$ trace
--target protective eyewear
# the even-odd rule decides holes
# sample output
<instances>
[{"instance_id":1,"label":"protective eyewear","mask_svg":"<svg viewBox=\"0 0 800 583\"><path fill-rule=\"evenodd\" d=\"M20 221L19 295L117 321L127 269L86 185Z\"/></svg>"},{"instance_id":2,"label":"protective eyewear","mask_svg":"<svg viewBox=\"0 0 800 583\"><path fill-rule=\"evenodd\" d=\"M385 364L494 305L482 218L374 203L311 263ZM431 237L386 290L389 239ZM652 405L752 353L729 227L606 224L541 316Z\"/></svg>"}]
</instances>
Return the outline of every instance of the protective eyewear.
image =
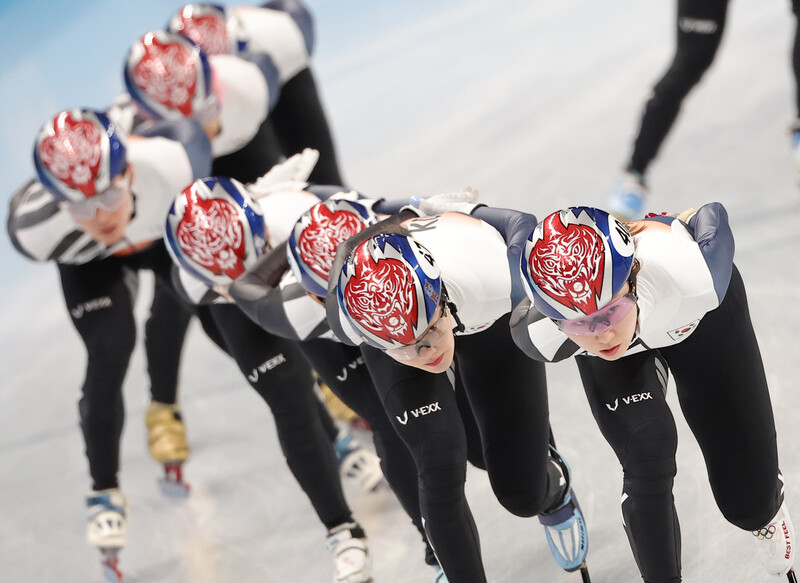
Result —
<instances>
[{"instance_id":1,"label":"protective eyewear","mask_svg":"<svg viewBox=\"0 0 800 583\"><path fill-rule=\"evenodd\" d=\"M439 345L448 335L452 333L448 328L448 320L445 316L445 311L447 308L443 306L440 317L433 323L423 335L412 344L386 350L386 353L394 359L400 361L411 361L418 357L423 348L433 348Z\"/></svg>"},{"instance_id":2,"label":"protective eyewear","mask_svg":"<svg viewBox=\"0 0 800 583\"><path fill-rule=\"evenodd\" d=\"M599 335L618 324L627 316L637 303L637 295L632 292L611 302L599 310L585 317L566 320L557 320L556 323L561 331L569 335L582 336Z\"/></svg>"},{"instance_id":3,"label":"protective eyewear","mask_svg":"<svg viewBox=\"0 0 800 583\"><path fill-rule=\"evenodd\" d=\"M68 210L75 219L87 221L93 220L96 216L98 209L102 209L109 213L118 209L129 195L130 181L130 173L126 172L123 178L101 193L92 196L80 201L69 203Z\"/></svg>"}]
</instances>

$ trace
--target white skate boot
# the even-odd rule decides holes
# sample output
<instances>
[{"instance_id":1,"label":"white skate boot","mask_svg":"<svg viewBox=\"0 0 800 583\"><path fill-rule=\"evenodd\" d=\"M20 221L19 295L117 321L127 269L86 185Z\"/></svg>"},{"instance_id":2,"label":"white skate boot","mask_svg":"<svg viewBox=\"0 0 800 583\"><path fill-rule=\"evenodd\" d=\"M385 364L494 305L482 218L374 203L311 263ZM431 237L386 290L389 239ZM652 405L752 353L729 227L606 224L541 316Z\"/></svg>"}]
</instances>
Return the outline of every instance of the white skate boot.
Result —
<instances>
[{"instance_id":1,"label":"white skate boot","mask_svg":"<svg viewBox=\"0 0 800 583\"><path fill-rule=\"evenodd\" d=\"M648 190L644 178L640 173L633 171L625 171L617 182L606 204L606 210L622 221L629 221L639 219L643 217L645 200L648 194Z\"/></svg>"},{"instance_id":2,"label":"white skate boot","mask_svg":"<svg viewBox=\"0 0 800 583\"><path fill-rule=\"evenodd\" d=\"M356 523L345 523L336 527L329 532L327 537L326 548L332 552L334 561L334 583L372 583L372 558L368 548L367 538L362 528Z\"/></svg>"},{"instance_id":3,"label":"white skate boot","mask_svg":"<svg viewBox=\"0 0 800 583\"><path fill-rule=\"evenodd\" d=\"M186 440L186 430L178 404L168 404L151 401L146 414L146 424L148 431L148 444L151 457L164 465L165 474L159 481L159 485L163 493L169 496L180 497L187 497L191 487L183 481L182 465L189 457L190 450Z\"/></svg>"},{"instance_id":4,"label":"white skate boot","mask_svg":"<svg viewBox=\"0 0 800 583\"><path fill-rule=\"evenodd\" d=\"M106 579L113 583L117 583L122 580L122 573L119 568L119 552L125 545L127 526L128 506L127 497L117 488L99 491L95 491L87 497L87 505L89 509L89 521L87 527L87 539L89 544L99 549L102 556L101 563Z\"/></svg>"},{"instance_id":5,"label":"white skate boot","mask_svg":"<svg viewBox=\"0 0 800 583\"><path fill-rule=\"evenodd\" d=\"M775 516L767 525L757 531L753 531L754 541L759 558L768 572L774 575L789 575L789 580L794 582L793 564L795 541L793 526L784 502Z\"/></svg>"},{"instance_id":6,"label":"white skate boot","mask_svg":"<svg viewBox=\"0 0 800 583\"><path fill-rule=\"evenodd\" d=\"M340 475L344 479L350 480L357 484L362 491L366 493L374 491L384 480L378 456L358 443L349 432L341 431L334 444L334 449L338 459Z\"/></svg>"}]
</instances>

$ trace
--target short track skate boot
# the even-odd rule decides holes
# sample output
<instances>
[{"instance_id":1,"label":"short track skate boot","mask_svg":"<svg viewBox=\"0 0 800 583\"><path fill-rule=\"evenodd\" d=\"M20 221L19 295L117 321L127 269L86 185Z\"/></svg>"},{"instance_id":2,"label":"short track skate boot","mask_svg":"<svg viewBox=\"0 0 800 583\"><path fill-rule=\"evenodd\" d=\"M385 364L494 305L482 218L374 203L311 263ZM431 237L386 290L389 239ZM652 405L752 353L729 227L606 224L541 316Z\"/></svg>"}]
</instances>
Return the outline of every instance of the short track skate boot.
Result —
<instances>
[{"instance_id":1,"label":"short track skate boot","mask_svg":"<svg viewBox=\"0 0 800 583\"><path fill-rule=\"evenodd\" d=\"M557 451L551 447L550 452L550 461L556 466L563 477L563 482L566 492L563 498L552 508L542 512L538 516L539 521L545 528L546 537L553 555L556 561L563 570L570 572L581 570L586 581L588 576L585 563L588 550L588 534L584 518L575 495L570 486L571 480L569 467Z\"/></svg>"},{"instance_id":2,"label":"short track skate boot","mask_svg":"<svg viewBox=\"0 0 800 583\"><path fill-rule=\"evenodd\" d=\"M160 488L165 495L176 497L187 497L191 488L183 479L183 464L189 457L190 450L186 440L186 430L178 404L168 404L151 401L146 414L146 424L148 431L148 443L151 457L164 465L165 475L159 481Z\"/></svg>"},{"instance_id":3,"label":"short track skate boot","mask_svg":"<svg viewBox=\"0 0 800 583\"><path fill-rule=\"evenodd\" d=\"M378 456L358 443L349 432L341 431L335 442L334 447L338 460L340 474L342 478L355 482L363 492L371 492L378 488L384 480Z\"/></svg>"},{"instance_id":4,"label":"short track skate boot","mask_svg":"<svg viewBox=\"0 0 800 583\"><path fill-rule=\"evenodd\" d=\"M334 583L372 583L372 559L366 536L362 528L356 523L344 523L334 528L328 533L326 547L333 554L334 566Z\"/></svg>"},{"instance_id":5,"label":"short track skate boot","mask_svg":"<svg viewBox=\"0 0 800 583\"><path fill-rule=\"evenodd\" d=\"M635 171L630 170L624 172L616 184L606 204L606 210L622 221L629 221L643 218L645 200L648 194L648 190L643 175Z\"/></svg>"},{"instance_id":6,"label":"short track skate boot","mask_svg":"<svg viewBox=\"0 0 800 583\"><path fill-rule=\"evenodd\" d=\"M793 526L784 502L775 516L767 525L757 531L753 531L754 541L759 558L762 564L769 573L776 575L786 575L792 573L795 547L795 539ZM790 576L789 581L794 580Z\"/></svg>"},{"instance_id":7,"label":"short track skate boot","mask_svg":"<svg viewBox=\"0 0 800 583\"><path fill-rule=\"evenodd\" d=\"M119 567L119 552L125 545L127 528L128 506L127 497L117 488L92 492L87 498L87 505L89 509L89 519L87 527L87 539L89 544L97 548L101 553L101 565L105 578L112 583L117 583L122 580L122 573Z\"/></svg>"}]
</instances>

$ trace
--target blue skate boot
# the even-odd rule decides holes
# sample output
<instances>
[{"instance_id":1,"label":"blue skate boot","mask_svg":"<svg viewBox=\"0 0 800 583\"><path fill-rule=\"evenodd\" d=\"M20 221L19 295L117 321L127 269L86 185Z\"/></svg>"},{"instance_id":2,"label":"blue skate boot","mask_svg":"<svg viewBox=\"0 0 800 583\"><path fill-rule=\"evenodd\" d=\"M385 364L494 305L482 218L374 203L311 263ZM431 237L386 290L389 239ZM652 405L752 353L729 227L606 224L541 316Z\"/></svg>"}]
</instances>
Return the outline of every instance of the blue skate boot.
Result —
<instances>
[{"instance_id":1,"label":"blue skate boot","mask_svg":"<svg viewBox=\"0 0 800 583\"><path fill-rule=\"evenodd\" d=\"M648 189L645 183L644 177L641 173L631 170L626 170L616 184L606 204L606 210L624 222L643 218L645 200L648 194Z\"/></svg>"},{"instance_id":2,"label":"blue skate boot","mask_svg":"<svg viewBox=\"0 0 800 583\"><path fill-rule=\"evenodd\" d=\"M559 566L566 571L570 572L581 570L585 582L589 581L585 562L588 551L588 534L584 518L575 495L570 486L571 480L569 467L557 451L551 446L550 450L551 462L556 466L563 477L563 483L566 487L566 494L554 507L543 512L538 515L539 521L545 528L545 533L552 553Z\"/></svg>"},{"instance_id":3,"label":"blue skate boot","mask_svg":"<svg viewBox=\"0 0 800 583\"><path fill-rule=\"evenodd\" d=\"M441 567L438 567L435 575L434 582L435 583L449 583L448 580Z\"/></svg>"}]
</instances>

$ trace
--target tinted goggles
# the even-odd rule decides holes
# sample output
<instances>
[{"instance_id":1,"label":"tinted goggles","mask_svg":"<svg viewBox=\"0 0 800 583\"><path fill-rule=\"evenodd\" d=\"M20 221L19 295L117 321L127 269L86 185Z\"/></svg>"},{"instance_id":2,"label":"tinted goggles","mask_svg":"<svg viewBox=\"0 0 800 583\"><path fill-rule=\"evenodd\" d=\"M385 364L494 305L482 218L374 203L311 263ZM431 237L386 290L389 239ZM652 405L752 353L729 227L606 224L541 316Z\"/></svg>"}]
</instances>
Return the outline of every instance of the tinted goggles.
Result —
<instances>
[{"instance_id":1,"label":"tinted goggles","mask_svg":"<svg viewBox=\"0 0 800 583\"><path fill-rule=\"evenodd\" d=\"M448 329L448 320L445 316L445 311L447 308L443 306L441 314L421 337L412 344L386 350L386 353L394 359L400 361L410 361L418 357L423 348L432 348L438 346L448 335L453 333Z\"/></svg>"},{"instance_id":2,"label":"tinted goggles","mask_svg":"<svg viewBox=\"0 0 800 583\"><path fill-rule=\"evenodd\" d=\"M630 312L636 306L637 296L632 292L611 302L599 310L582 318L563 320L557 320L556 323L561 331L569 335L582 336L599 335L620 323Z\"/></svg>"},{"instance_id":3,"label":"tinted goggles","mask_svg":"<svg viewBox=\"0 0 800 583\"><path fill-rule=\"evenodd\" d=\"M109 213L118 209L129 194L130 182L130 173L126 172L123 179L117 181L110 187L103 192L76 202L71 202L68 206L68 210L75 219L87 221L93 220L96 216L98 209L102 209Z\"/></svg>"}]
</instances>

